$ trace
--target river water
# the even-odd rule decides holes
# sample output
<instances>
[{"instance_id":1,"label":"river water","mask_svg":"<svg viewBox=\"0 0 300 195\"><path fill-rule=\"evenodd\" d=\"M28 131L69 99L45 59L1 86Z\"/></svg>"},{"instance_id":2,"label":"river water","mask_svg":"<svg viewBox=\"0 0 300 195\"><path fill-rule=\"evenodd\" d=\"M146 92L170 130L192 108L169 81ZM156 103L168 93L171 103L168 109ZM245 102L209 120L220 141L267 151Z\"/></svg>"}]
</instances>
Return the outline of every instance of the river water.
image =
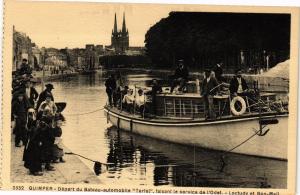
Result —
<instances>
[{"instance_id":1,"label":"river water","mask_svg":"<svg viewBox=\"0 0 300 195\"><path fill-rule=\"evenodd\" d=\"M106 163L112 163L99 174L99 178L103 184L116 184L114 185L131 184L145 186L157 186L161 185L180 186L223 187L245 187L262 188L266 187L277 188L287 188L287 162L281 161L247 156L235 154L229 154L224 157L225 165L221 160L219 152L180 145L120 131L108 124L106 118L104 118L103 111L94 111L103 107L107 100L104 83L108 73L104 72L99 72L94 75L80 75L53 82L54 88L53 92L56 102L67 102L67 106L63 113L66 119L63 129L63 142L72 152L81 154L89 158ZM160 78L164 75L157 75L140 72L130 73L122 73L129 84L144 85L153 78ZM93 167L93 163L86 160L82 160L92 171ZM214 159L203 163L203 159Z\"/></svg>"}]
</instances>

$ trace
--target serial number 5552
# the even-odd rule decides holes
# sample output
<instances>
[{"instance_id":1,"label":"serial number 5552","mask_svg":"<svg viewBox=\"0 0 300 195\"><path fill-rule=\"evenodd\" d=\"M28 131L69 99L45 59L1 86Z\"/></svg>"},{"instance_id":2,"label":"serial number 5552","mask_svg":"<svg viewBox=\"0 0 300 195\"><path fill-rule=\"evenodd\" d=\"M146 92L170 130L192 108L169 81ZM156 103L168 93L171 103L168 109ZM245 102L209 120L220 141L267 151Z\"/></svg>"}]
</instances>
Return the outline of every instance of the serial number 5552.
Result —
<instances>
[{"instance_id":1,"label":"serial number 5552","mask_svg":"<svg viewBox=\"0 0 300 195\"><path fill-rule=\"evenodd\" d=\"M13 186L13 190L24 190L24 186Z\"/></svg>"}]
</instances>

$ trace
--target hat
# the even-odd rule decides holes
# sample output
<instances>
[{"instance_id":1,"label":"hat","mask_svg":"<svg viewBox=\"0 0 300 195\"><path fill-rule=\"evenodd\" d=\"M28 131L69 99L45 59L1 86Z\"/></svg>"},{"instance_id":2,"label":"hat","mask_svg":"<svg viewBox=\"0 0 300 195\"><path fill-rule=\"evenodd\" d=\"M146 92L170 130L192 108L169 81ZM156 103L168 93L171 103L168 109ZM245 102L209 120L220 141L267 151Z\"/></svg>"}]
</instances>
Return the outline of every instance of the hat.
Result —
<instances>
[{"instance_id":1,"label":"hat","mask_svg":"<svg viewBox=\"0 0 300 195\"><path fill-rule=\"evenodd\" d=\"M46 84L45 86L47 87L45 88L54 89L53 85L51 84Z\"/></svg>"}]
</instances>

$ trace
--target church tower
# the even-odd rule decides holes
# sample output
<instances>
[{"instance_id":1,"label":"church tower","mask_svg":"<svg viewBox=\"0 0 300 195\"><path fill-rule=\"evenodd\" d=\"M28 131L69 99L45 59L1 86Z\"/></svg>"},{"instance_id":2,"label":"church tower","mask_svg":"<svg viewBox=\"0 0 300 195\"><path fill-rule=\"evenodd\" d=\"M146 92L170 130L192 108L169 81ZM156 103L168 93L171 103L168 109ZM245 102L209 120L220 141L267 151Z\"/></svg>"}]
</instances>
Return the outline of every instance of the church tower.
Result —
<instances>
[{"instance_id":1,"label":"church tower","mask_svg":"<svg viewBox=\"0 0 300 195\"><path fill-rule=\"evenodd\" d=\"M127 27L126 29L125 13L123 13L123 19L122 28L119 32L117 27L117 23L116 12L115 14L114 23L114 27L112 31L111 40L111 47L115 49L116 54L124 54L127 49L128 51L129 45L129 35Z\"/></svg>"}]
</instances>

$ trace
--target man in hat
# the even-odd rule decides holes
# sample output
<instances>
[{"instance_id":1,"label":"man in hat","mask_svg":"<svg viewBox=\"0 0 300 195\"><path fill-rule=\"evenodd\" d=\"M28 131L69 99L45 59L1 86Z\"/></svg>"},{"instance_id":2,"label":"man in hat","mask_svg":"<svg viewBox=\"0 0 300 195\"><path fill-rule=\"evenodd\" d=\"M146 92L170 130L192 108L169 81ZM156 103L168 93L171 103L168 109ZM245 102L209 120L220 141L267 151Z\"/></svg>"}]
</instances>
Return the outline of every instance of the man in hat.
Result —
<instances>
[{"instance_id":1,"label":"man in hat","mask_svg":"<svg viewBox=\"0 0 300 195\"><path fill-rule=\"evenodd\" d=\"M239 68L236 72L236 73L235 77L232 78L230 82L230 86L229 88L230 92L233 96L237 96L239 95L244 96L242 95L247 95L249 89L247 84L244 78L242 78L242 72Z\"/></svg>"},{"instance_id":2,"label":"man in hat","mask_svg":"<svg viewBox=\"0 0 300 195\"><path fill-rule=\"evenodd\" d=\"M213 99L216 94L218 90L218 83L216 79L213 75L211 70L206 70L205 73L205 77L202 83L201 91L201 95L204 99L205 110L206 114L206 118L215 119L216 117L216 115L214 109L214 104Z\"/></svg>"},{"instance_id":3,"label":"man in hat","mask_svg":"<svg viewBox=\"0 0 300 195\"><path fill-rule=\"evenodd\" d=\"M32 71L30 67L27 62L27 59L24 58L22 61L22 63L19 70L18 69L18 74L21 75L25 75L23 74L30 75L31 75Z\"/></svg>"},{"instance_id":4,"label":"man in hat","mask_svg":"<svg viewBox=\"0 0 300 195\"><path fill-rule=\"evenodd\" d=\"M37 102L37 107L36 107L38 110L42 102L46 100L46 96L48 95L49 97L50 95L51 101L54 101L54 98L51 91L53 90L51 89L55 89L54 88L52 84L47 84L45 85L46 89L39 95L39 98Z\"/></svg>"},{"instance_id":5,"label":"man in hat","mask_svg":"<svg viewBox=\"0 0 300 195\"><path fill-rule=\"evenodd\" d=\"M179 86L178 90L181 91L182 91L188 79L189 73L187 68L184 64L183 60L179 60L179 63L177 68L173 76L171 76L171 88L170 92L172 93L174 89L178 84Z\"/></svg>"},{"instance_id":6,"label":"man in hat","mask_svg":"<svg viewBox=\"0 0 300 195\"><path fill-rule=\"evenodd\" d=\"M30 80L28 79L27 81L26 79L24 93L25 93L25 97L28 101L29 102L29 106L30 108L34 108L35 104L36 101L39 95L35 88L32 85L32 81L34 81L30 79Z\"/></svg>"},{"instance_id":7,"label":"man in hat","mask_svg":"<svg viewBox=\"0 0 300 195\"><path fill-rule=\"evenodd\" d=\"M20 141L21 143L21 140L24 146L27 142L27 129L26 127L28 104L24 97L24 94L21 92L20 91L17 95L17 100L13 102L12 107L12 111L13 117L15 120L16 124L13 133L14 131L15 137L15 146L17 147L21 147Z\"/></svg>"}]
</instances>

